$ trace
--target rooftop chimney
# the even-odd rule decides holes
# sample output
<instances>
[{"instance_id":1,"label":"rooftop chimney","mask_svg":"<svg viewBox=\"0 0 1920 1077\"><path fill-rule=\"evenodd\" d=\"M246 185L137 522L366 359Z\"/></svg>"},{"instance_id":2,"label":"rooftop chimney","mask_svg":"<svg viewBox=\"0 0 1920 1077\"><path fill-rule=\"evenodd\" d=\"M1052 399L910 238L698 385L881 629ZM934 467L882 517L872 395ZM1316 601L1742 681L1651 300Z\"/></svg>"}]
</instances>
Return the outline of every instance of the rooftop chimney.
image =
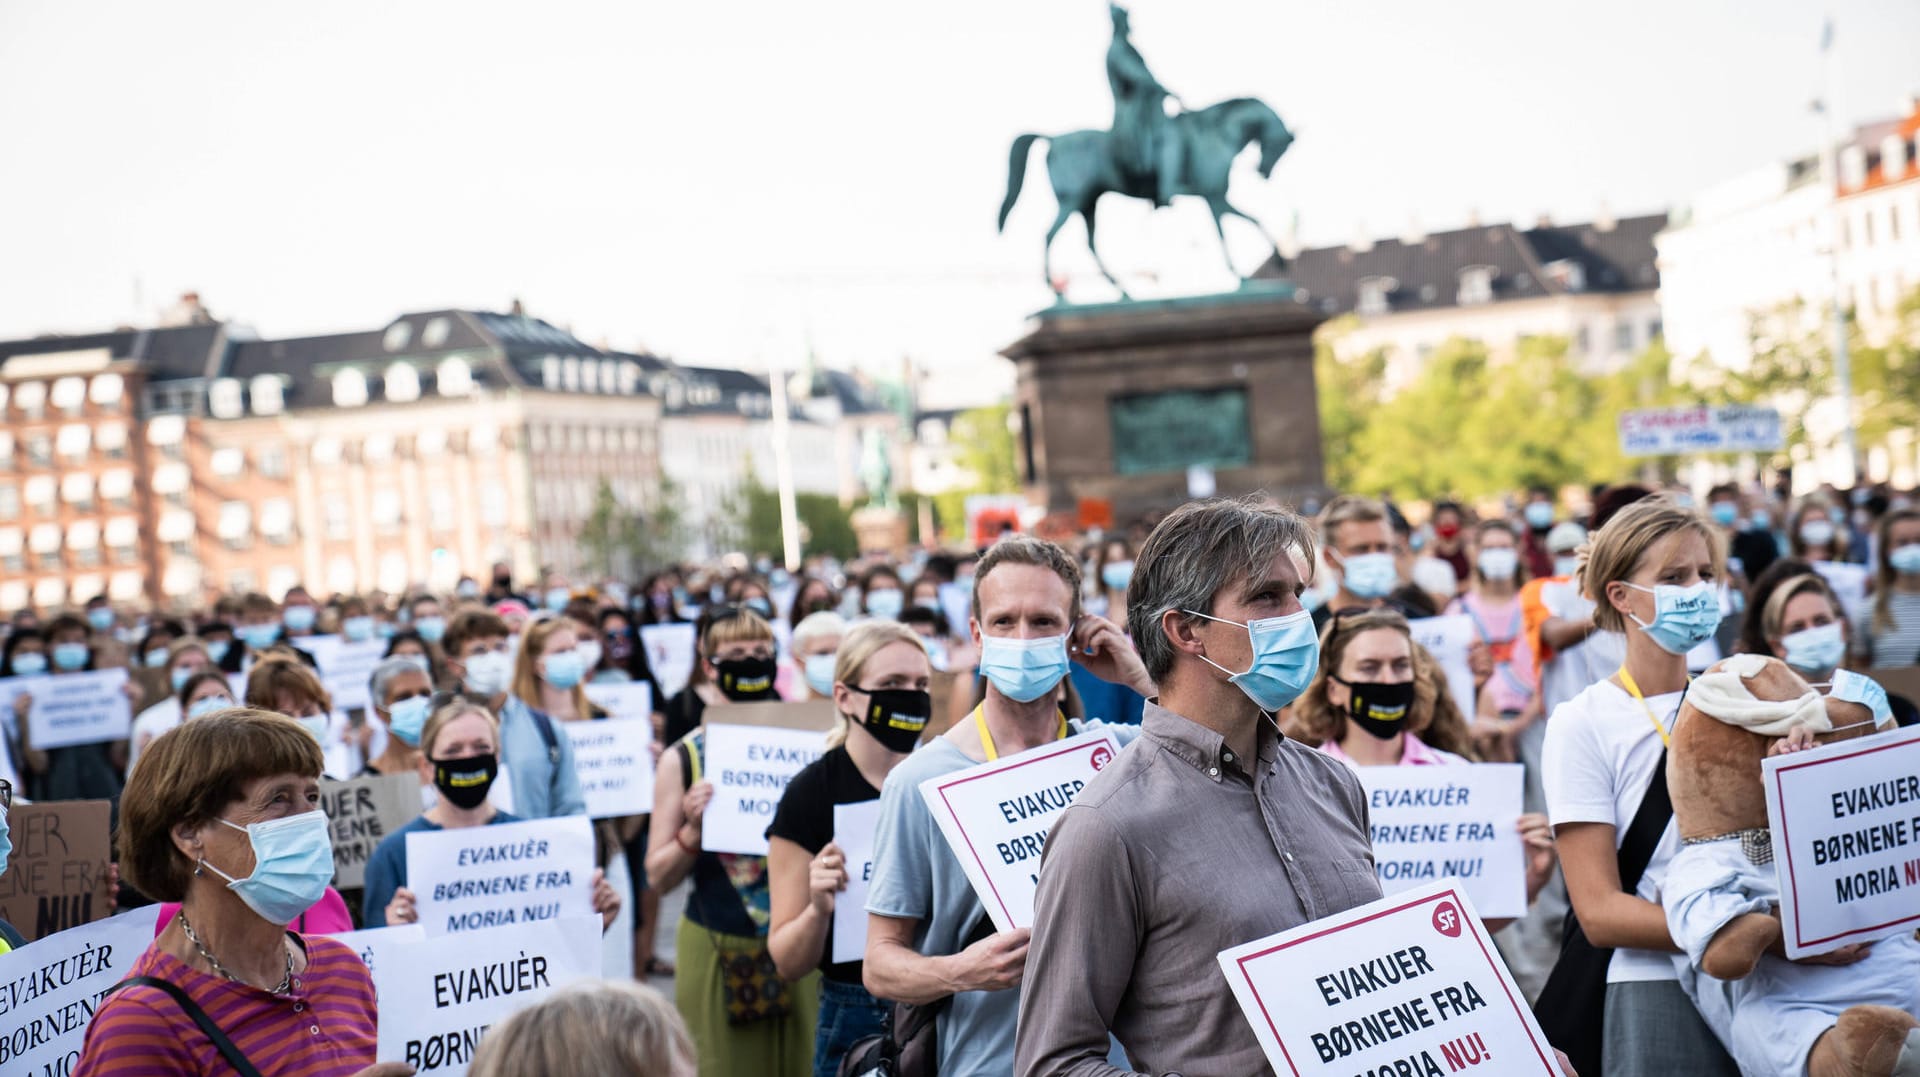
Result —
<instances>
[{"instance_id":1,"label":"rooftop chimney","mask_svg":"<svg viewBox=\"0 0 1920 1077\"><path fill-rule=\"evenodd\" d=\"M189 291L182 294L174 304L162 312L160 318L160 326L166 328L215 324L215 319L202 303L198 291Z\"/></svg>"},{"instance_id":2,"label":"rooftop chimney","mask_svg":"<svg viewBox=\"0 0 1920 1077\"><path fill-rule=\"evenodd\" d=\"M1617 224L1617 220L1606 200L1602 198L1597 205L1593 222L1593 226L1596 231L1604 233L1613 231Z\"/></svg>"},{"instance_id":3,"label":"rooftop chimney","mask_svg":"<svg viewBox=\"0 0 1920 1077\"><path fill-rule=\"evenodd\" d=\"M1477 207L1470 207L1466 216L1465 227L1470 228L1476 228L1482 225L1481 217Z\"/></svg>"},{"instance_id":4,"label":"rooftop chimney","mask_svg":"<svg viewBox=\"0 0 1920 1077\"><path fill-rule=\"evenodd\" d=\"M1554 224L1550 214L1544 211L1537 214L1534 223L1533 227L1537 229L1551 228Z\"/></svg>"},{"instance_id":5,"label":"rooftop chimney","mask_svg":"<svg viewBox=\"0 0 1920 1077\"><path fill-rule=\"evenodd\" d=\"M1356 221L1354 236L1349 244L1349 249L1355 252L1363 252L1371 250L1374 245L1373 240L1366 230L1364 221Z\"/></svg>"},{"instance_id":6,"label":"rooftop chimney","mask_svg":"<svg viewBox=\"0 0 1920 1077\"><path fill-rule=\"evenodd\" d=\"M1407 224L1401 238L1403 243L1408 246L1414 246L1422 244L1427 239L1427 234L1420 221L1419 217L1416 213L1409 215Z\"/></svg>"}]
</instances>

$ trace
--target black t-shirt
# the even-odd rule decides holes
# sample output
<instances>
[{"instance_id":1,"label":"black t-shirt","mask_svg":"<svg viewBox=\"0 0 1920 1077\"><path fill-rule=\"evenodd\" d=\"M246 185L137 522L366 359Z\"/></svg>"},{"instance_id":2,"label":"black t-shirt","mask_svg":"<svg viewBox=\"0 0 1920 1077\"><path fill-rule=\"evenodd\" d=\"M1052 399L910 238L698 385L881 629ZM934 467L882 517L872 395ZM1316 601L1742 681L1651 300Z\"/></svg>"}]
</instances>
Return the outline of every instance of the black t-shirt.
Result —
<instances>
[{"instance_id":1,"label":"black t-shirt","mask_svg":"<svg viewBox=\"0 0 1920 1077\"><path fill-rule=\"evenodd\" d=\"M673 745L700 726L706 703L692 686L688 686L668 700L662 708L664 719L663 741L667 746Z\"/></svg>"},{"instance_id":2,"label":"black t-shirt","mask_svg":"<svg viewBox=\"0 0 1920 1077\"><path fill-rule=\"evenodd\" d=\"M786 839L815 855L834 838L834 806L876 800L880 793L865 780L843 745L830 750L796 774L785 789L766 836ZM832 963L833 937L830 922L822 960L822 973L828 980L859 985L862 981L862 961Z\"/></svg>"}]
</instances>

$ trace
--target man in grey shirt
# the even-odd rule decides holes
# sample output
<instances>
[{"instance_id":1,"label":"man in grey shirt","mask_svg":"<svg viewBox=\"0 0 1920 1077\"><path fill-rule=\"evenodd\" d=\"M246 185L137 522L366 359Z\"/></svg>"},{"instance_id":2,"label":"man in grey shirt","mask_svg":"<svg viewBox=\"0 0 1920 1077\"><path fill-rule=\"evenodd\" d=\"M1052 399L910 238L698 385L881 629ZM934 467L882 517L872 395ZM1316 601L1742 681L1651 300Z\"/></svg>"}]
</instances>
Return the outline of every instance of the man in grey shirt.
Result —
<instances>
[{"instance_id":1,"label":"man in grey shirt","mask_svg":"<svg viewBox=\"0 0 1920 1077\"><path fill-rule=\"evenodd\" d=\"M1153 1075L1177 1071L1187 1077L1241 1077L1272 1072L1215 959L1220 951L1380 898L1372 859L1365 795L1352 770L1323 752L1280 736L1268 717L1303 691L1318 669L1318 639L1298 598L1313 554L1310 527L1293 513L1252 501L1191 502L1160 523L1139 553L1128 595L1129 627L1160 699L1147 703L1141 737L1091 781L1057 821L1045 849L1018 1028L1016 1072L1023 1077L1098 1077L1122 1073L1107 1062L1110 1031L1137 1067Z\"/></svg>"}]
</instances>

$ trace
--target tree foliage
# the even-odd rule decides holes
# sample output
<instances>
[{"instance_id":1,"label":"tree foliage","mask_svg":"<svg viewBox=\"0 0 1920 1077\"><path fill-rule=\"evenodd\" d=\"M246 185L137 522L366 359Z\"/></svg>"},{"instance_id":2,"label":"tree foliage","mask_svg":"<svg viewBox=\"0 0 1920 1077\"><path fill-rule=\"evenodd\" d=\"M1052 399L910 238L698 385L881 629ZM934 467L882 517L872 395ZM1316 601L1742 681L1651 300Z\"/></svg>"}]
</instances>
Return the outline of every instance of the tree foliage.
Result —
<instances>
[{"instance_id":1,"label":"tree foliage","mask_svg":"<svg viewBox=\"0 0 1920 1077\"><path fill-rule=\"evenodd\" d=\"M1018 493L1022 487L1015 437L1009 428L1010 405L1002 403L967 410L955 417L949 432L949 441L956 447L955 464L973 476L973 482L965 488L939 494L934 498L936 519L942 532L954 537L965 525L965 498L972 495Z\"/></svg>"},{"instance_id":2,"label":"tree foliage","mask_svg":"<svg viewBox=\"0 0 1920 1077\"><path fill-rule=\"evenodd\" d=\"M778 560L784 547L778 491L761 483L750 463L739 484L723 508L723 513L735 530L738 548L755 555L768 554ZM803 556L819 554L848 560L857 555L857 537L854 531L849 510L830 494L797 493L795 499Z\"/></svg>"},{"instance_id":3,"label":"tree foliage","mask_svg":"<svg viewBox=\"0 0 1920 1077\"><path fill-rule=\"evenodd\" d=\"M680 558L686 538L677 485L663 476L650 506L629 506L622 504L609 481L603 477L597 488L593 507L582 528L579 540L592 568L609 577L633 577L665 566Z\"/></svg>"}]
</instances>

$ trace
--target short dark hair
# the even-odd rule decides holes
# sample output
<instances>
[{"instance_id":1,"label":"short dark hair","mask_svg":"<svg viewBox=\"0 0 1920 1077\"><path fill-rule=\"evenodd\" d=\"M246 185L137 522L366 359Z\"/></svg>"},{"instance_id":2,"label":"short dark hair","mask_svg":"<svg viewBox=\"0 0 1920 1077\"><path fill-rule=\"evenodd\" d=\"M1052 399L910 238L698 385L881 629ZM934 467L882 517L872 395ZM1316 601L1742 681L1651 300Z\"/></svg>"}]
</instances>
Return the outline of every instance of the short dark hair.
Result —
<instances>
[{"instance_id":1,"label":"short dark hair","mask_svg":"<svg viewBox=\"0 0 1920 1077\"><path fill-rule=\"evenodd\" d=\"M511 635L505 620L490 610L482 608L468 608L456 613L448 622L442 637L441 646L446 655L457 660L460 651L466 643L474 639L498 636L504 638Z\"/></svg>"},{"instance_id":2,"label":"short dark hair","mask_svg":"<svg viewBox=\"0 0 1920 1077\"><path fill-rule=\"evenodd\" d=\"M971 614L976 621L981 617L980 585L1001 564L1021 564L1050 569L1067 585L1070 593L1069 622L1077 622L1081 614L1081 571L1076 559L1056 543L1025 534L1012 534L996 542L980 559L973 578Z\"/></svg>"}]
</instances>

